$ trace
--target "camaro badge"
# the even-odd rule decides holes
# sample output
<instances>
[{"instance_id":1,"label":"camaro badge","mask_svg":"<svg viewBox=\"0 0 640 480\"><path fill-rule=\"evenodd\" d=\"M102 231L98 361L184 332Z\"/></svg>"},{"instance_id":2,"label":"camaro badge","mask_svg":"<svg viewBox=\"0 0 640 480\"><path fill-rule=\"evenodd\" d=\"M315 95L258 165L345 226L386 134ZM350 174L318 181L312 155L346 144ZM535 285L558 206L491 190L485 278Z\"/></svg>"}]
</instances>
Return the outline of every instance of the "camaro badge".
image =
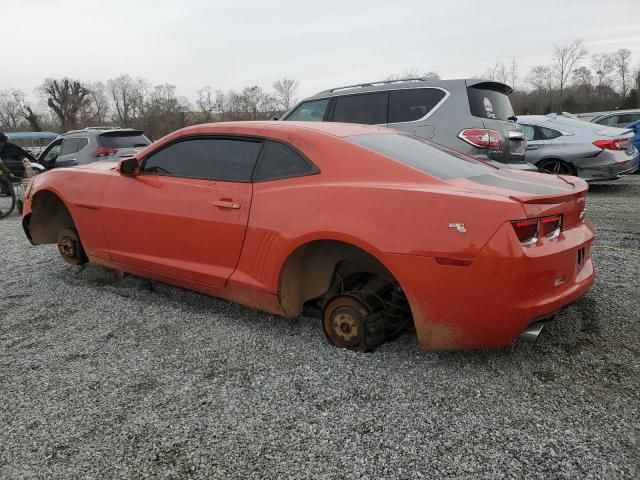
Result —
<instances>
[{"instance_id":1,"label":"camaro badge","mask_svg":"<svg viewBox=\"0 0 640 480\"><path fill-rule=\"evenodd\" d=\"M466 233L466 229L464 224L462 223L449 223L449 227L454 229L460 233Z\"/></svg>"}]
</instances>

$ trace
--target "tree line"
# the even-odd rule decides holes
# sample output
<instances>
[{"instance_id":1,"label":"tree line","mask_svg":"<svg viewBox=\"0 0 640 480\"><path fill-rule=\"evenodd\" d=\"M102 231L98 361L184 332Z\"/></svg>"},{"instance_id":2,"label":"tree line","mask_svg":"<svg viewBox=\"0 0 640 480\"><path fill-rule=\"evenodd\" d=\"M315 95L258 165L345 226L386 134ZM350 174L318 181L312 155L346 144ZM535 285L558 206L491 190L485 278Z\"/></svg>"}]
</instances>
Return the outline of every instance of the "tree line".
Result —
<instances>
[{"instance_id":1,"label":"tree line","mask_svg":"<svg viewBox=\"0 0 640 480\"><path fill-rule=\"evenodd\" d=\"M41 130L64 131L91 126L114 126L138 128L155 138L188 125L218 121L249 120L262 120L279 116L295 104L299 81L287 78L276 80L269 92L258 86L248 86L238 90L220 91L206 85L197 91L195 102L177 95L175 86L167 83L155 85L143 78L135 78L125 74L103 82L89 82L67 78L47 78L36 90L40 109L31 104L23 91L13 88L0 90L0 131ZM640 108L640 64L631 68L631 52L625 48L612 52L597 52L589 54L581 39L555 46L549 63L532 66L524 78L520 77L517 58L513 58L508 64L497 62L480 75L473 76L502 82L515 87L511 99L516 114L541 114L564 111L575 113L623 108ZM441 78L436 71L421 73L418 69L410 68L399 74L388 75L387 80L418 77L432 79Z\"/></svg>"},{"instance_id":2,"label":"tree line","mask_svg":"<svg viewBox=\"0 0 640 480\"><path fill-rule=\"evenodd\" d=\"M532 66L521 83L519 75L516 57L507 65L499 61L485 70L483 77L509 84L516 90L511 96L511 101L517 114L542 114L565 111L575 113L632 108L640 108L640 63L631 68L631 50L624 48L611 52L588 52L582 40L576 39L569 43L555 46L549 63Z\"/></svg>"},{"instance_id":3,"label":"tree line","mask_svg":"<svg viewBox=\"0 0 640 480\"><path fill-rule=\"evenodd\" d=\"M194 103L176 93L176 86L167 83L154 85L144 78L134 78L124 74L104 82L88 82L67 78L47 78L36 90L42 109L37 112L23 91L13 88L0 91L0 131L12 131L29 130L38 131L49 130L63 132L89 126L117 126L141 129L153 138L158 138L170 132L189 125L216 121L239 120L264 120L282 114L294 104L298 84L296 80L285 78L275 81L270 92L258 86L248 86L239 91L231 90L225 92L206 86L197 91L197 97Z\"/></svg>"}]
</instances>

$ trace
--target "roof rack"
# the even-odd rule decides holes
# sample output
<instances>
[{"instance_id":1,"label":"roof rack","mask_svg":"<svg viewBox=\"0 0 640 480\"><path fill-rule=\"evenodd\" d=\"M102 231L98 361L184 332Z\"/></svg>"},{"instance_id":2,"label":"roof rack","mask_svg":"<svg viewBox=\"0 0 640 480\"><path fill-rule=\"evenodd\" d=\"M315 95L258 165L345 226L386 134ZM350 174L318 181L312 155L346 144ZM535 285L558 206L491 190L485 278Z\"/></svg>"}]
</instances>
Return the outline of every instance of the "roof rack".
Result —
<instances>
[{"instance_id":1,"label":"roof rack","mask_svg":"<svg viewBox=\"0 0 640 480\"><path fill-rule=\"evenodd\" d=\"M413 77L411 78L407 78L390 80L386 80L371 82L364 83L351 85L338 87L326 90L322 93L329 92L334 92L340 90L355 88L362 88L380 85L408 82L417 81L425 81L430 79L423 77Z\"/></svg>"}]
</instances>

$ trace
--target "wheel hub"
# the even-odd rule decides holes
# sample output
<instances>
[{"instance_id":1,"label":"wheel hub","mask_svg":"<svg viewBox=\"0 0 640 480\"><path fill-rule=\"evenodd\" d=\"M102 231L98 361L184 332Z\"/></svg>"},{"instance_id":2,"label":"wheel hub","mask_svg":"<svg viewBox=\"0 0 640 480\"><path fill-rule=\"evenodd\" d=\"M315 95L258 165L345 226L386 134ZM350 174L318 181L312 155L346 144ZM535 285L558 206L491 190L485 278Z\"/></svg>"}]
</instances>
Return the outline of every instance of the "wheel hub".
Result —
<instances>
[{"instance_id":1,"label":"wheel hub","mask_svg":"<svg viewBox=\"0 0 640 480\"><path fill-rule=\"evenodd\" d=\"M62 256L70 258L74 258L75 253L74 245L74 241L68 237L64 237L58 244L58 250Z\"/></svg>"},{"instance_id":2,"label":"wheel hub","mask_svg":"<svg viewBox=\"0 0 640 480\"><path fill-rule=\"evenodd\" d=\"M352 316L348 313L340 313L334 317L333 322L333 326L336 333L343 341L348 342L352 341L354 337L358 336L359 327L357 323Z\"/></svg>"}]
</instances>

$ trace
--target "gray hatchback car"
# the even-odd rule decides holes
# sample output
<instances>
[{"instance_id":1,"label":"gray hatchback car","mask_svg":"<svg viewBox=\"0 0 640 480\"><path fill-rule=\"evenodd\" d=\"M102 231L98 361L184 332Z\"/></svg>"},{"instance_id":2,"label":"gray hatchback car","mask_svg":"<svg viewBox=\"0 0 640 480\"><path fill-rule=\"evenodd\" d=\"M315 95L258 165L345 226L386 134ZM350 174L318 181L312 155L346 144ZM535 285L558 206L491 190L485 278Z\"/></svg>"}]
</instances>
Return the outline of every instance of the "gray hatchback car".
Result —
<instances>
[{"instance_id":1,"label":"gray hatchback car","mask_svg":"<svg viewBox=\"0 0 640 480\"><path fill-rule=\"evenodd\" d=\"M71 131L61 135L48 145L36 160L47 169L73 166L85 164L100 160L116 160L123 156L132 155L152 142L141 130L104 127L90 127L82 130Z\"/></svg>"},{"instance_id":2,"label":"gray hatchback car","mask_svg":"<svg viewBox=\"0 0 640 480\"><path fill-rule=\"evenodd\" d=\"M588 181L617 179L620 175L635 172L638 168L639 154L634 144L634 133L631 129L613 128L553 114L547 115L527 115L518 117L518 122L524 129L527 141L526 160L535 164L541 172L547 173L576 175Z\"/></svg>"},{"instance_id":3,"label":"gray hatchback car","mask_svg":"<svg viewBox=\"0 0 640 480\"><path fill-rule=\"evenodd\" d=\"M537 170L524 160L525 142L522 128L518 125L508 96L512 91L511 87L499 82L475 79L429 80L416 78L399 80L374 82L329 89L304 100L294 107L281 118L285 121L326 121L382 125L409 133L441 144L463 153L497 165L520 169Z\"/></svg>"}]
</instances>

